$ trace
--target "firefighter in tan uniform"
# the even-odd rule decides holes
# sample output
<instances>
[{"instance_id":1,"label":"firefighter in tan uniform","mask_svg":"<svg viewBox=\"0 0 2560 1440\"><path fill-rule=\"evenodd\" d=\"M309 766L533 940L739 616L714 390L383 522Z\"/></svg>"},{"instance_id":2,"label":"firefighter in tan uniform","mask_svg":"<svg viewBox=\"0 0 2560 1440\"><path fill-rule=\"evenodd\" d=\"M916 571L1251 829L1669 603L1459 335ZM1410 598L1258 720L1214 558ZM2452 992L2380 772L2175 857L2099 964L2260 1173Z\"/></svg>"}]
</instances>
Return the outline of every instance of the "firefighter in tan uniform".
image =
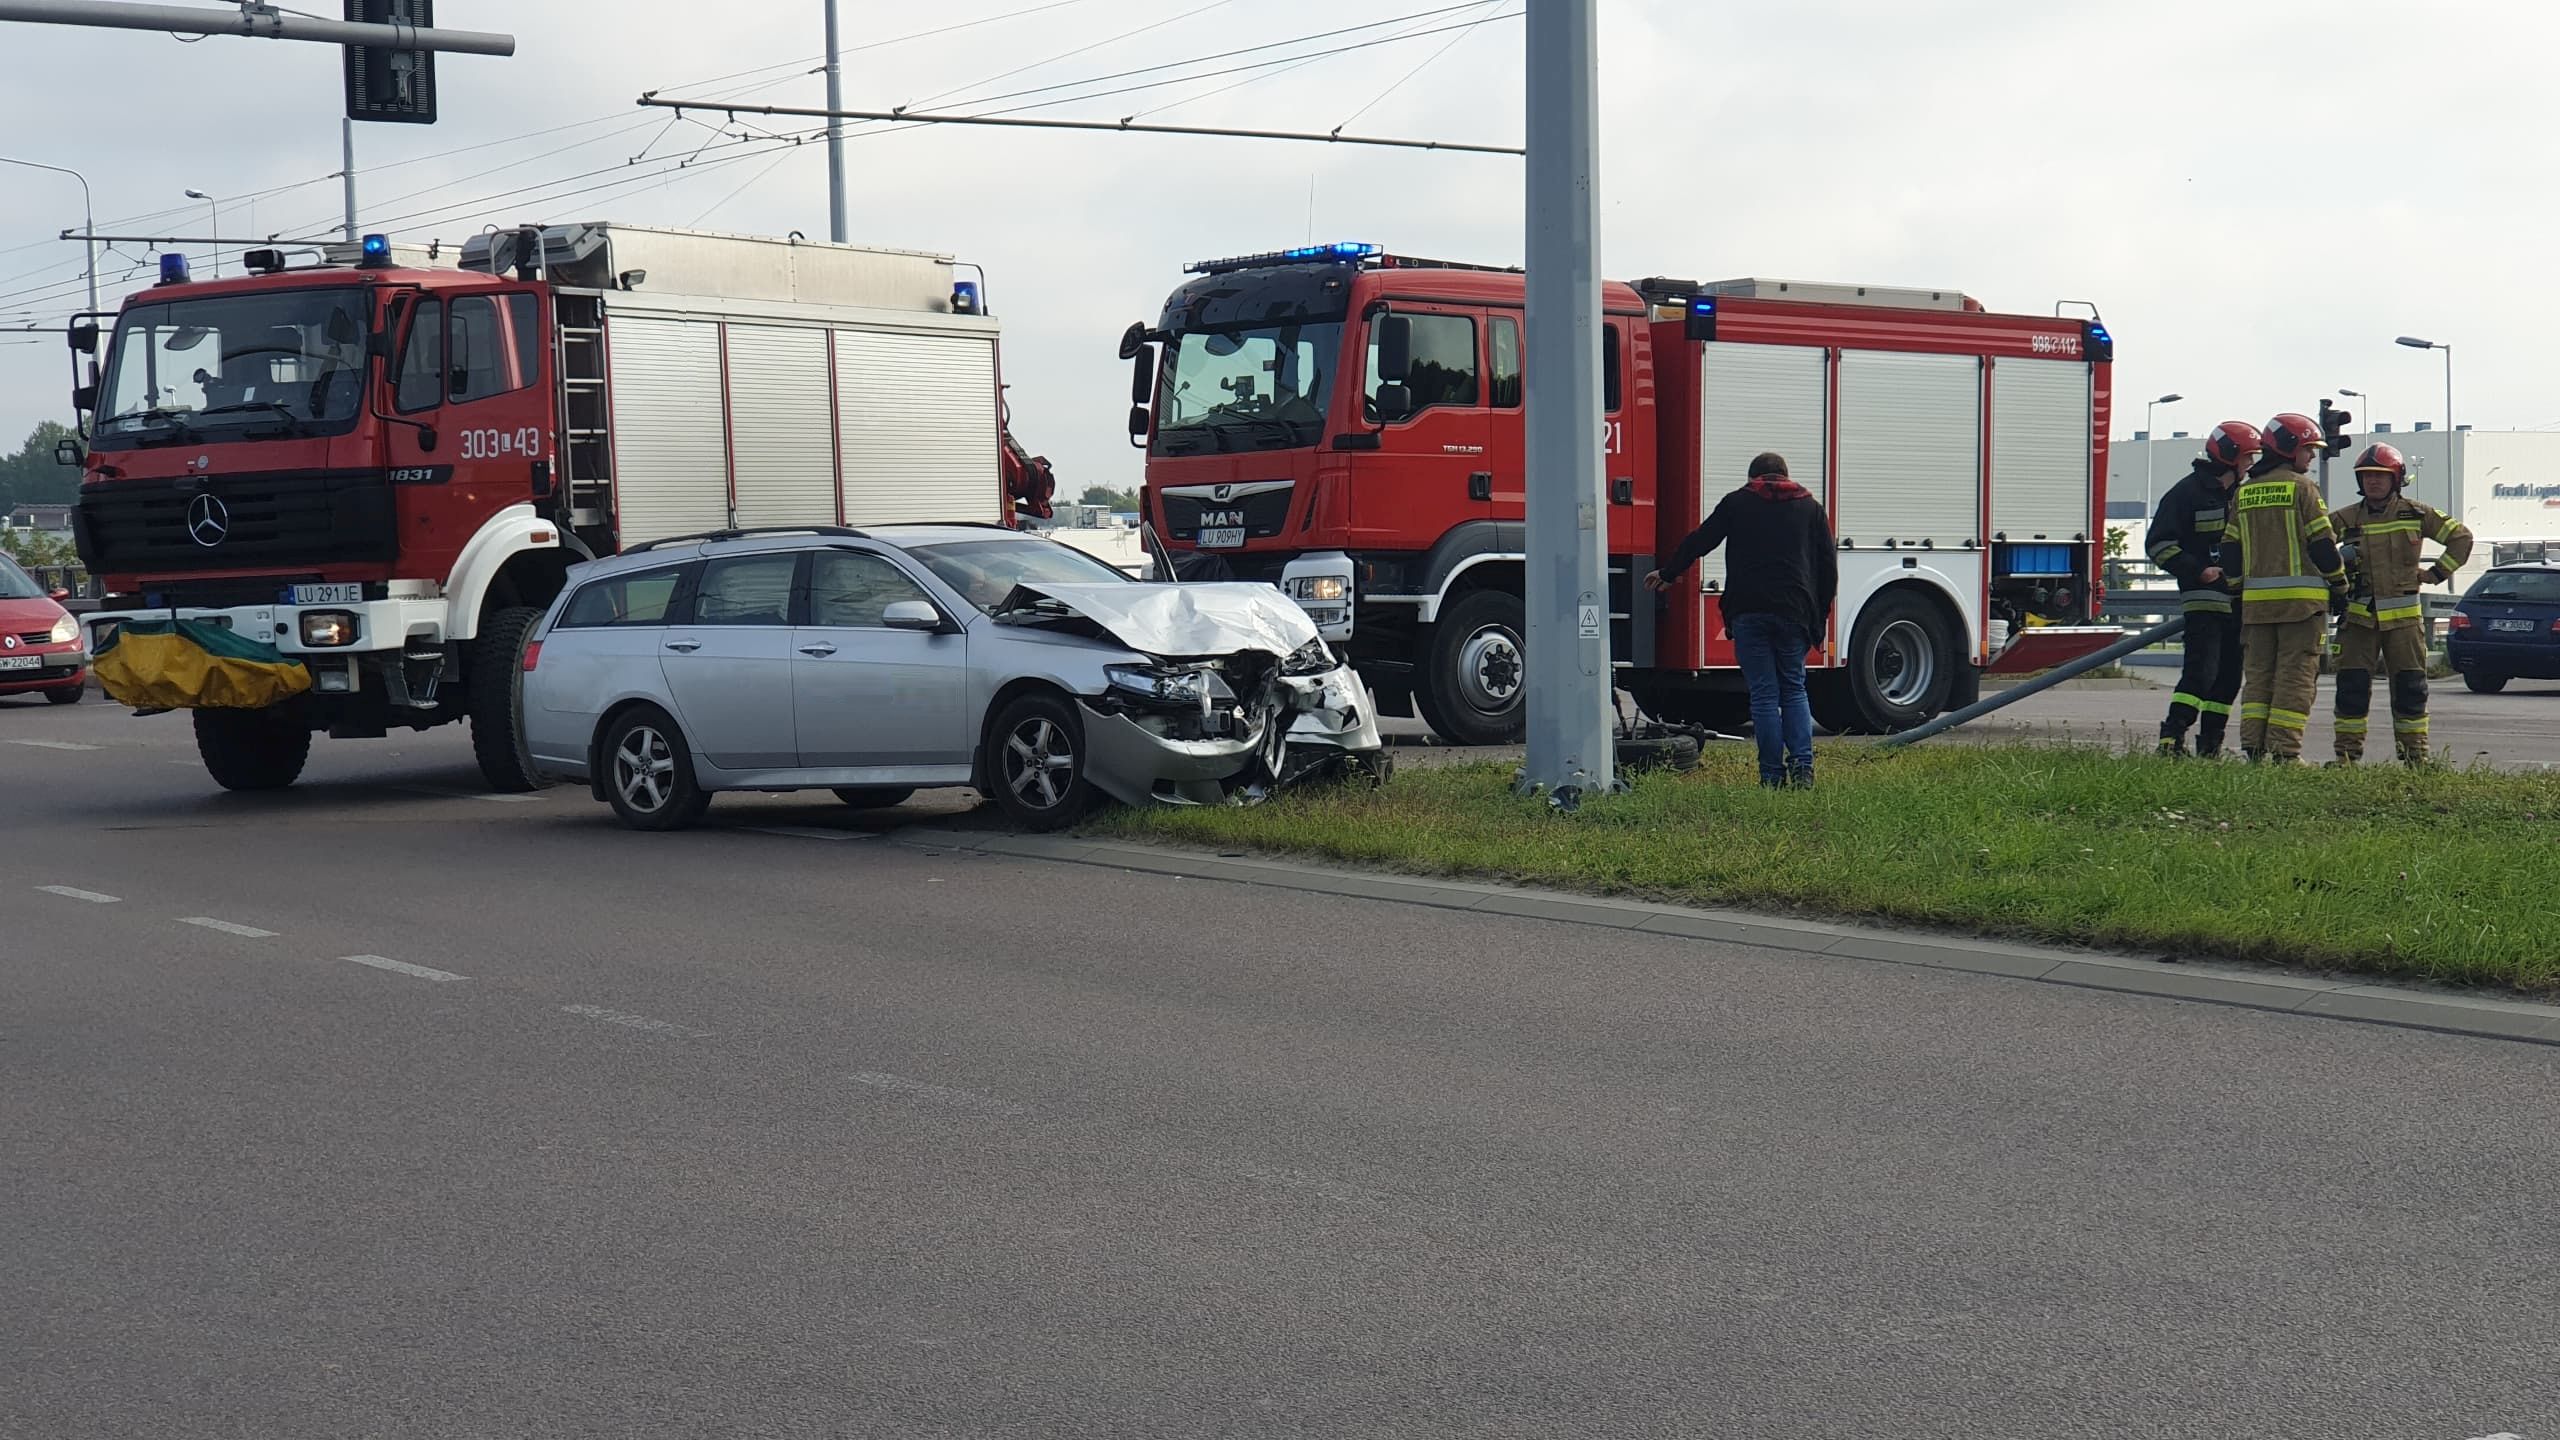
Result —
<instances>
[{"instance_id":1,"label":"firefighter in tan uniform","mask_svg":"<svg viewBox=\"0 0 2560 1440\"><path fill-rule=\"evenodd\" d=\"M2324 441L2315 423L2298 413L2277 414L2262 431L2263 456L2236 489L2222 555L2222 568L2240 578L2244 668L2241 745L2249 760L2297 761L2316 689L2318 662L2333 594L2343 597L2345 576L2331 521L2305 474Z\"/></svg>"},{"instance_id":2,"label":"firefighter in tan uniform","mask_svg":"<svg viewBox=\"0 0 2560 1440\"><path fill-rule=\"evenodd\" d=\"M2428 750L2427 640L2419 587L2445 581L2468 560L2474 538L2459 521L2403 495L2407 463L2396 447L2376 443L2363 451L2354 466L2362 498L2329 516L2350 569L2349 601L2338 632L2335 733L2336 757L2344 765L2360 761L2366 737L2374 673L2378 667L2387 675L2395 745L2399 759L2409 765L2424 764ZM2443 547L2437 559L2421 563L2421 545L2430 540Z\"/></svg>"}]
</instances>

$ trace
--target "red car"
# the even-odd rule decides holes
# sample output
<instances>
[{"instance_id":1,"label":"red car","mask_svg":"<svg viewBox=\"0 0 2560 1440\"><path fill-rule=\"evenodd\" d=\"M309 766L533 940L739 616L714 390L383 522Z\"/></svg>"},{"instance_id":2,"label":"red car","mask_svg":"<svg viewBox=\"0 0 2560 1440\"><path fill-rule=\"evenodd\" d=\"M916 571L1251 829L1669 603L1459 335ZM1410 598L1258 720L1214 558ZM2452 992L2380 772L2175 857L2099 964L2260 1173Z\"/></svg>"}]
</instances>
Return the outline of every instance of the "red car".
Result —
<instances>
[{"instance_id":1,"label":"red car","mask_svg":"<svg viewBox=\"0 0 2560 1440\"><path fill-rule=\"evenodd\" d=\"M58 601L69 597L66 591L48 593L8 556L0 553L0 697L40 693L53 704L74 704L82 698L87 680L88 654L80 625Z\"/></svg>"}]
</instances>

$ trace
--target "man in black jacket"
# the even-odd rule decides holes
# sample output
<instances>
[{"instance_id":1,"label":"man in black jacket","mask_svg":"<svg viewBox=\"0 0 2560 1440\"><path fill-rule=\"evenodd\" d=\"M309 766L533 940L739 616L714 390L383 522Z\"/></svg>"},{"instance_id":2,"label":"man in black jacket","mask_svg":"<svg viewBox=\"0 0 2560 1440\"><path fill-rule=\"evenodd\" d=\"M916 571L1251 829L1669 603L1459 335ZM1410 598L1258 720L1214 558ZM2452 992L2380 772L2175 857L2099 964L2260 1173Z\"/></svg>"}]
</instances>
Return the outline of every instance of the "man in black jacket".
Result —
<instances>
[{"instance_id":1,"label":"man in black jacket","mask_svg":"<svg viewBox=\"0 0 2560 1440\"><path fill-rule=\"evenodd\" d=\"M1805 687L1805 658L1825 629L1838 587L1836 551L1830 525L1818 500L1790 479L1784 458L1765 452L1749 463L1747 484L1725 495L1703 524L1643 583L1660 592L1697 560L1730 540L1720 611L1748 684L1762 784L1811 787L1813 724Z\"/></svg>"},{"instance_id":2,"label":"man in black jacket","mask_svg":"<svg viewBox=\"0 0 2560 1440\"><path fill-rule=\"evenodd\" d=\"M2218 757L2243 674L2237 579L2221 570L2218 557L2228 519L2231 489L2262 447L2260 431L2247 424L2230 420L2211 431L2190 473L2163 495L2149 527L2146 551L2155 564L2178 581L2184 618L2182 671L2159 735L2158 750L2164 756L2185 755L2187 728L2197 725L2196 755Z\"/></svg>"}]
</instances>

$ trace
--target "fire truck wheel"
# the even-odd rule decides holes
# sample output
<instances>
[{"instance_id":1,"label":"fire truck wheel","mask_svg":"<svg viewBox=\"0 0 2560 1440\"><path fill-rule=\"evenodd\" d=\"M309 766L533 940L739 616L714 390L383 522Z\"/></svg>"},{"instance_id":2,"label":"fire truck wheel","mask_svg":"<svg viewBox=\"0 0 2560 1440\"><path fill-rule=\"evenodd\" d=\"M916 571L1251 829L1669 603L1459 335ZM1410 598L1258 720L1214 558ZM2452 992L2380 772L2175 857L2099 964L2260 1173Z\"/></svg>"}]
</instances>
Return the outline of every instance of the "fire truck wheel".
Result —
<instances>
[{"instance_id":1,"label":"fire truck wheel","mask_svg":"<svg viewBox=\"0 0 2560 1440\"><path fill-rule=\"evenodd\" d=\"M1455 744L1494 745L1518 741L1525 729L1524 605L1519 597L1499 589L1467 591L1444 608L1424 643L1422 672L1415 690L1416 704L1433 730Z\"/></svg>"},{"instance_id":2,"label":"fire truck wheel","mask_svg":"<svg viewBox=\"0 0 2560 1440\"><path fill-rule=\"evenodd\" d=\"M1942 613L1926 599L1906 591L1885 594L1865 609L1853 633L1844 669L1818 677L1822 683L1808 687L1818 720L1836 733L1893 733L1925 722L1943 710L1956 680L1955 669L1961 662Z\"/></svg>"},{"instance_id":3,"label":"fire truck wheel","mask_svg":"<svg viewBox=\"0 0 2560 1440\"><path fill-rule=\"evenodd\" d=\"M520 793L542 788L545 783L532 763L522 729L523 653L527 639L543 612L533 608L513 607L497 611L483 622L479 638L469 643L465 665L466 699L474 753L487 785L499 793Z\"/></svg>"},{"instance_id":4,"label":"fire truck wheel","mask_svg":"<svg viewBox=\"0 0 2560 1440\"><path fill-rule=\"evenodd\" d=\"M310 730L269 710L197 709L191 712L198 753L210 776L226 790L259 791L282 789L294 783L307 761L313 735Z\"/></svg>"}]
</instances>

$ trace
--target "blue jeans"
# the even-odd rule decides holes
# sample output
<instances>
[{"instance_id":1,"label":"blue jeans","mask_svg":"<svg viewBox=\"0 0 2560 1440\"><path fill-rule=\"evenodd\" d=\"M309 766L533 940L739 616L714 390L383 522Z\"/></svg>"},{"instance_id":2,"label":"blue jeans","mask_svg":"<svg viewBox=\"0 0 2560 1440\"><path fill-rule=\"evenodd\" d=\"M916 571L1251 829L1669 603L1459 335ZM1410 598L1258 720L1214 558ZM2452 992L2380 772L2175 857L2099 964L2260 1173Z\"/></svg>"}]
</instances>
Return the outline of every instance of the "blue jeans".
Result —
<instances>
[{"instance_id":1,"label":"blue jeans","mask_svg":"<svg viewBox=\"0 0 2560 1440\"><path fill-rule=\"evenodd\" d=\"M1745 614L1731 617L1727 624L1740 666L1747 681L1762 784L1779 785L1791 777L1811 780L1813 759L1813 723L1806 691L1804 660L1810 640L1802 625L1773 615Z\"/></svg>"}]
</instances>

